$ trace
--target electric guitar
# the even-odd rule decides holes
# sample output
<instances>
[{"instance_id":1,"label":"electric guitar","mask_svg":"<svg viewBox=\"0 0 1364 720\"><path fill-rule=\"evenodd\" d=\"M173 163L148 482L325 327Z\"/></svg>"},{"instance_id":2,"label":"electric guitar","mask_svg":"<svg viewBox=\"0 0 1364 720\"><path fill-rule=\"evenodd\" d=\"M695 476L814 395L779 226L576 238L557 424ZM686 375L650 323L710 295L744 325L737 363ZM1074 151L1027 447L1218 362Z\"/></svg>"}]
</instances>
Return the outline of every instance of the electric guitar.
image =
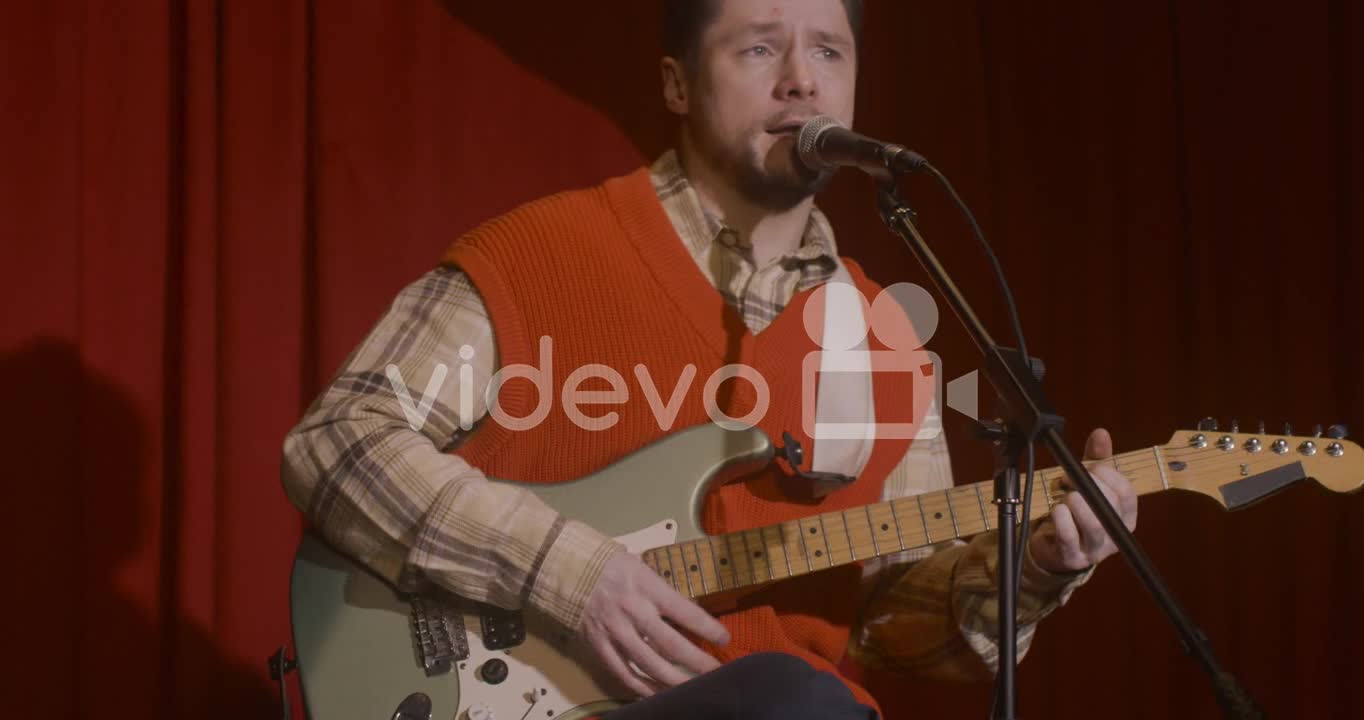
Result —
<instances>
[{"instance_id":1,"label":"electric guitar","mask_svg":"<svg viewBox=\"0 0 1364 720\"><path fill-rule=\"evenodd\" d=\"M298 548L290 587L293 633L305 705L312 720L584 720L619 705L608 681L555 630L527 627L520 613L471 603L449 593L402 597L389 585L308 534ZM713 537L701 530L700 513L708 488L771 463L775 450L764 432L701 425L671 435L594 474L558 485L523 485L561 513L617 538L683 595L699 599L988 531L995 519L991 483L977 483ZM1325 438L1216 431L1214 424L1201 429L1176 432L1167 444L1118 455L1109 460L1132 481L1139 495L1179 489L1205 495L1232 511L1310 477L1334 492L1358 491L1364 478L1364 452L1335 425ZM1065 492L1062 470L1055 467L1038 472L1030 505L1032 518L1044 517Z\"/></svg>"}]
</instances>

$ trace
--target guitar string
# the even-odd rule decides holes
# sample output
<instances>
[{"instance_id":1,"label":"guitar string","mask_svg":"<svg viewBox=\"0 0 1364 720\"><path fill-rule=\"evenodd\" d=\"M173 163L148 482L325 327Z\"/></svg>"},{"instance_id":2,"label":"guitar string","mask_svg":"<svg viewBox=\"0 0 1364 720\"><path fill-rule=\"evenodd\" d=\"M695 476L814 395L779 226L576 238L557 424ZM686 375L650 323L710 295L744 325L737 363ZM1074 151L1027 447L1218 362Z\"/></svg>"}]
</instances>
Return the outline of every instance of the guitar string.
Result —
<instances>
[{"instance_id":1,"label":"guitar string","mask_svg":"<svg viewBox=\"0 0 1364 720\"><path fill-rule=\"evenodd\" d=\"M941 520L940 509L946 509L950 514L953 521L957 520L957 512L953 506L950 494L955 491L958 495L958 501L962 501L962 488L953 488L946 491L940 502L933 493L929 493L929 503L925 507L922 496L911 496L922 506L921 517L928 514L928 508L934 508L936 520ZM1046 488L1041 491L1048 501L1058 501L1071 491L1061 488L1059 478L1044 478ZM853 541L851 534L854 525L847 520L845 513L836 518L844 524L844 529L850 540L848 547L850 554L855 555L858 549L865 549L868 543L860 540ZM1159 467L1160 463L1147 460L1137 463L1127 462L1121 468L1129 471L1138 470L1148 470ZM878 556L882 554L876 544L875 531L870 529L874 523L874 519L869 525L869 540L872 546L873 555ZM962 537L980 532L971 527L967 533L962 533L959 528L954 528L953 537ZM1236 464L1234 456L1227 461L1219 462L1218 466ZM932 533L926 529L925 536L925 544L931 544ZM877 503L865 506L869 515L874 508L880 510ZM892 518L898 526L898 519L893 517L895 508L891 506ZM988 524L982 519L983 529L988 529ZM1045 516L1050 511L1043 511L1040 516ZM967 514L966 521L971 521L970 514ZM834 552L838 548L830 548L830 553ZM822 523L826 518L818 516ZM1205 466L1201 471L1209 472ZM776 529L781 526L767 526ZM1051 487L1055 482L1054 491ZM775 575L769 572L770 577Z\"/></svg>"},{"instance_id":2,"label":"guitar string","mask_svg":"<svg viewBox=\"0 0 1364 720\"><path fill-rule=\"evenodd\" d=\"M1236 448L1226 449L1215 447L1185 447L1153 446L1161 448L1167 461L1163 463L1153 458L1153 448L1123 453L1104 460L1084 462L1087 468L1107 463L1126 473L1132 473L1155 470L1160 471L1163 465L1169 465L1169 459L1191 458L1198 456L1217 455L1217 463L1208 463L1206 458L1202 459L1199 466L1191 472L1186 473L1181 477L1195 477L1206 476L1218 470L1237 465L1245 465L1239 461L1248 457L1245 453L1236 453ZM1044 482L1042 490L1043 497L1052 502L1058 501L1072 491L1060 487L1061 477L1056 477L1060 467L1052 467L1040 471ZM901 526L894 514L895 510L893 503L913 497L922 509L921 516L926 520L927 511L922 495L929 495L929 506L934 508L936 514L940 507L937 503L936 490L928 493L866 505L868 514L880 506L889 505L893 519L899 531ZM953 506L951 496L954 492L958 494L958 501L965 501L959 496L965 494L976 494L977 486L991 482L986 480L985 483L977 483L947 489L941 502L950 514L954 524L957 520L957 514ZM857 549L864 549L868 543L858 541L849 543L849 560L834 562L833 549L829 549L829 563L839 565L855 561ZM954 528L953 536L958 539L981 533L989 530L988 519L982 517L980 530L968 526L967 531L963 533L960 528ZM878 557L883 555L876 545L874 529L869 528L869 538L872 551L871 556ZM904 548L908 550L931 545L931 534L926 529L924 543ZM756 570L750 560L750 575L753 579L752 584L760 584ZM846 515L842 515L842 520L851 541L851 529L848 525ZM787 523L770 526L779 532L779 537L788 534L780 532ZM719 584L723 582L719 570L714 568L712 559L712 568ZM791 546L780 543L784 553L789 552ZM768 579L777 579L774 572L769 570ZM1042 510L1041 517L1050 514L1050 509ZM698 567L704 566L697 551ZM964 522L973 523L968 512ZM810 565L810 555L801 553L806 555L807 565ZM798 533L801 537L803 546L806 542L802 533ZM685 550L679 547L680 552L685 559ZM738 580L738 572L730 572ZM1151 492L1157 491L1164 488L1153 488ZM892 554L899 551L890 551L883 554ZM767 564L771 569L771 562L769 557ZM747 537L742 537L743 540L747 546ZM1253 455L1250 459L1259 459ZM799 528L799 519L795 523ZM1051 489L1054 482L1056 489ZM904 545L902 539L898 544ZM816 570L811 567L808 572ZM711 593L703 591L703 595ZM941 519L939 513L936 519ZM826 540L825 547L829 548ZM805 573L793 573L799 575ZM705 581L702 575L703 585Z\"/></svg>"},{"instance_id":3,"label":"guitar string","mask_svg":"<svg viewBox=\"0 0 1364 720\"><path fill-rule=\"evenodd\" d=\"M1120 458L1116 457L1108 461L1112 464L1119 467L1124 470L1131 471L1156 469L1160 467L1161 463L1155 461L1150 458L1145 458L1138 462L1132 462L1120 463ZM1059 478L1044 478L1045 488L1043 489L1044 497L1053 501L1058 500L1066 495L1069 491L1061 488ZM952 516L952 520L956 521L956 512L952 505L950 493L956 491L959 496L963 493L959 492L964 488L951 488L945 494L940 505L935 501L936 497L934 493L930 493L930 499L929 507L933 507L935 511L943 507L945 507ZM844 524L845 532L849 533L849 537L850 541L848 550L850 557L848 561L840 561L835 564L844 564L852 561L856 559L856 553L859 548L866 549L867 542L860 541L855 542L851 542L851 531L853 528L849 526L845 514L839 518ZM965 537L989 530L988 523L982 517L980 530L970 526L965 533L961 532L960 528L954 528L953 537ZM881 556L879 549L876 545L875 536L875 531L869 528L869 540L872 547L872 556ZM1217 463L1217 466L1222 466L1240 464L1236 462L1239 456L1234 455L1224 461ZM924 538L925 542L915 547L923 547L931 544L931 533L926 530ZM1205 448L1191 450L1202 454L1212 454ZM785 529L784 524L776 526L767 526L779 531ZM830 556L831 564L833 560L833 554L837 548L829 548ZM923 505L923 498L920 496L914 496L918 504ZM876 508L880 503L866 506L869 514L872 508ZM1205 466L1200 468L1200 471L1205 474L1211 471ZM752 568L755 572L750 573L757 584L756 568ZM1056 491L1048 492L1053 482L1055 482ZM892 514L892 520L896 520L899 526L898 519L893 517L894 513L894 508L892 504L891 508ZM1105 461L1092 461L1088 464L1092 466ZM1044 517L1051 511L1045 510L1039 515ZM1127 454L1129 458L1133 455L1144 455L1144 452L1140 453ZM927 514L927 507L921 512L921 517ZM774 573L768 572L769 578L776 578ZM1194 452L1180 453L1187 456L1194 454ZM1213 452L1226 452L1215 448ZM1057 470L1053 467L1050 471L1054 474ZM895 501L889 501L883 504L888 505ZM784 550L789 551L789 546L784 546ZM795 520L797 527L801 526L799 522ZM804 540L803 532L801 533L802 542ZM939 513L936 519L942 519ZM807 564L809 564L809 555L807 555ZM969 523L970 519L968 515L966 519ZM809 571L814 571L813 566ZM801 542L804 546L807 543ZM682 552L685 557L685 550ZM768 562L770 568L770 558ZM744 538L746 544L747 538ZM957 500L961 500L960 496ZM822 522L824 518L820 518Z\"/></svg>"}]
</instances>

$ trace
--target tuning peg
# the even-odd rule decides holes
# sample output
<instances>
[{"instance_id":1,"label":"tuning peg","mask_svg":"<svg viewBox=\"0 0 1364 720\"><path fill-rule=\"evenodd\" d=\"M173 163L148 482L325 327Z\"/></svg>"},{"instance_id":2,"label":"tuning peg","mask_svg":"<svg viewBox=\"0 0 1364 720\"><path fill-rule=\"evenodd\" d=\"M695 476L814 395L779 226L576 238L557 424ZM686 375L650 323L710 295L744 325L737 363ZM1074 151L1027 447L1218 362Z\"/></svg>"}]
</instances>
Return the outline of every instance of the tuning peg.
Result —
<instances>
[{"instance_id":1,"label":"tuning peg","mask_svg":"<svg viewBox=\"0 0 1364 720\"><path fill-rule=\"evenodd\" d=\"M1210 417L1206 417L1198 422L1198 430L1206 432L1213 432L1218 430L1218 422L1216 418Z\"/></svg>"},{"instance_id":2,"label":"tuning peg","mask_svg":"<svg viewBox=\"0 0 1364 720\"><path fill-rule=\"evenodd\" d=\"M1266 423L1261 419L1258 424L1258 434L1262 435L1266 434Z\"/></svg>"},{"instance_id":3,"label":"tuning peg","mask_svg":"<svg viewBox=\"0 0 1364 720\"><path fill-rule=\"evenodd\" d=\"M1315 424L1313 432L1313 438L1320 438L1323 432L1323 428L1321 424Z\"/></svg>"},{"instance_id":4,"label":"tuning peg","mask_svg":"<svg viewBox=\"0 0 1364 720\"><path fill-rule=\"evenodd\" d=\"M1231 423L1230 429L1230 433L1235 434L1239 434L1239 422L1237 419L1233 419Z\"/></svg>"},{"instance_id":5,"label":"tuning peg","mask_svg":"<svg viewBox=\"0 0 1364 720\"><path fill-rule=\"evenodd\" d=\"M1346 438L1348 435L1348 428L1342 424L1334 424L1327 429L1326 433L1328 437L1337 440Z\"/></svg>"},{"instance_id":6,"label":"tuning peg","mask_svg":"<svg viewBox=\"0 0 1364 720\"><path fill-rule=\"evenodd\" d=\"M1284 427L1283 434L1289 436L1293 435L1293 429L1290 423L1285 422Z\"/></svg>"}]
</instances>

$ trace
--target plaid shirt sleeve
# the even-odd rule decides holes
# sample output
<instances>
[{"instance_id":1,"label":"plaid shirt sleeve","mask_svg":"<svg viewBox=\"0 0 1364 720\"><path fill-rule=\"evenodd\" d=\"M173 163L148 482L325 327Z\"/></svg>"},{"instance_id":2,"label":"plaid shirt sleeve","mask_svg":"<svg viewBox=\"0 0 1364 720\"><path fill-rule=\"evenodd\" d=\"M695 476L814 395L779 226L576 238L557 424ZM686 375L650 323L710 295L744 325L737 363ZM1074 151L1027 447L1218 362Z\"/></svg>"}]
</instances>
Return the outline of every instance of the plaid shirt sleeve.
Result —
<instances>
[{"instance_id":1,"label":"plaid shirt sleeve","mask_svg":"<svg viewBox=\"0 0 1364 720\"><path fill-rule=\"evenodd\" d=\"M589 526L563 518L528 491L489 481L482 472L449 451L460 444L487 413L484 393L497 362L491 324L481 298L464 272L438 267L405 289L284 441L282 478L287 495L323 537L404 590L413 590L431 581L467 598L510 609L527 607L541 610L569 630L577 631L585 603L608 557L622 546ZM462 393L458 367L468 364L473 370L472 393ZM445 364L444 383L437 368Z\"/></svg>"},{"instance_id":2,"label":"plaid shirt sleeve","mask_svg":"<svg viewBox=\"0 0 1364 720\"><path fill-rule=\"evenodd\" d=\"M989 679L998 668L999 653L997 642L999 622L996 578L998 533L993 531L976 536L969 543L958 540L888 558L869 577L869 597L851 637L849 651L853 658L866 667L912 673L938 679L965 680ZM1020 661L1028 650L1038 622L1066 602L1075 589L1089 578L1093 569L1074 574L1056 575L1038 566L1029 551L1025 553L1018 608L1018 656ZM918 494L952 487L946 437L939 431L934 437L916 441L887 480L887 497Z\"/></svg>"}]
</instances>

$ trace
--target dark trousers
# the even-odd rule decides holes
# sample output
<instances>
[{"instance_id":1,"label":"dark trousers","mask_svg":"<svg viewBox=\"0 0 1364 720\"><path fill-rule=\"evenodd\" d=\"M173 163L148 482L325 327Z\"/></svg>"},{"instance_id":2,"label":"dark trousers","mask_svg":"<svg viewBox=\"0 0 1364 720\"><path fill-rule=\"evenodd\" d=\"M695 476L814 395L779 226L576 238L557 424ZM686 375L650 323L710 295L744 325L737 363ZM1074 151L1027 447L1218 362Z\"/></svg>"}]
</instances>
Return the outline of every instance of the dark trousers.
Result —
<instances>
[{"instance_id":1,"label":"dark trousers","mask_svg":"<svg viewBox=\"0 0 1364 720\"><path fill-rule=\"evenodd\" d=\"M878 714L872 709L857 702L846 685L831 673L817 671L802 659L782 653L761 653L743 657L687 682L606 714L603 720L878 720Z\"/></svg>"}]
</instances>

